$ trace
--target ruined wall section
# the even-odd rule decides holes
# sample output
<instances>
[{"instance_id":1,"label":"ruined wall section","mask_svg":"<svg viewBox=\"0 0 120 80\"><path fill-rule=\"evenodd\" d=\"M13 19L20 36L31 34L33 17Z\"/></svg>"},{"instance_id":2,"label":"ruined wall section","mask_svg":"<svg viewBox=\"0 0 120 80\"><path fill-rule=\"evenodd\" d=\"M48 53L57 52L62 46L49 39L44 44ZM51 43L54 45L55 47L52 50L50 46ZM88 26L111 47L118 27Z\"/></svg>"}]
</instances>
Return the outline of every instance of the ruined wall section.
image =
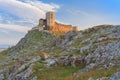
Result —
<instances>
[{"instance_id":1,"label":"ruined wall section","mask_svg":"<svg viewBox=\"0 0 120 80\"><path fill-rule=\"evenodd\" d=\"M38 27L39 31L47 29L46 28L46 19L40 19L39 22Z\"/></svg>"},{"instance_id":2,"label":"ruined wall section","mask_svg":"<svg viewBox=\"0 0 120 80\"><path fill-rule=\"evenodd\" d=\"M39 31L44 30L48 30L52 32L62 32L66 33L70 31L78 31L78 27L77 26L73 27L72 25L67 25L59 23L55 21L55 13L53 12L47 12L46 15L46 19L41 19L40 18L38 27Z\"/></svg>"},{"instance_id":3,"label":"ruined wall section","mask_svg":"<svg viewBox=\"0 0 120 80\"><path fill-rule=\"evenodd\" d=\"M64 32L65 33L69 31L72 31L72 25L66 25L59 23L55 22L54 25L53 24L50 28L50 31L55 32Z\"/></svg>"},{"instance_id":4,"label":"ruined wall section","mask_svg":"<svg viewBox=\"0 0 120 80\"><path fill-rule=\"evenodd\" d=\"M73 26L72 31L78 32L78 26Z\"/></svg>"}]
</instances>

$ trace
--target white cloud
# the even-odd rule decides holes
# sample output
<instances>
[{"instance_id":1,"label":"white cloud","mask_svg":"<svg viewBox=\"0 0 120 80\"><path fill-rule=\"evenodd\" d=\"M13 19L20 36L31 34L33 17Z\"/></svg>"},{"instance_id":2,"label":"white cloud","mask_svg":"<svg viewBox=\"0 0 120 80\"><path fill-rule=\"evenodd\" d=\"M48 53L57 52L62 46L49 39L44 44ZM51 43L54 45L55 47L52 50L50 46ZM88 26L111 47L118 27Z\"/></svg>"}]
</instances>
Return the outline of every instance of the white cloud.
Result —
<instances>
[{"instance_id":1,"label":"white cloud","mask_svg":"<svg viewBox=\"0 0 120 80\"><path fill-rule=\"evenodd\" d=\"M0 0L0 9L5 12L7 13L5 14L9 14L20 19L19 21L18 19L18 22L23 20L23 21L27 22L31 24L34 24L34 26L38 24L38 20L41 18L44 18L45 16L45 12L50 11L54 11L59 8L60 8L59 5L55 4L47 4L40 1L33 0L31 1L32 0L27 0L24 2L17 0ZM14 20L13 20L14 22L16 21ZM6 19L8 18L7 16Z\"/></svg>"},{"instance_id":2,"label":"white cloud","mask_svg":"<svg viewBox=\"0 0 120 80\"><path fill-rule=\"evenodd\" d=\"M93 16L88 13L84 11L78 10L68 9L67 12L71 13L69 14L77 15L88 16L88 17L91 16Z\"/></svg>"},{"instance_id":3,"label":"white cloud","mask_svg":"<svg viewBox=\"0 0 120 80\"><path fill-rule=\"evenodd\" d=\"M0 24L0 28L8 29L11 30L21 32L27 33L26 32L31 29L31 27L22 26L16 25L4 24ZM1 31L4 32L6 31Z\"/></svg>"},{"instance_id":4,"label":"white cloud","mask_svg":"<svg viewBox=\"0 0 120 80\"><path fill-rule=\"evenodd\" d=\"M37 25L40 18L44 18L45 16L45 12L50 11L55 11L60 8L59 5L52 3L48 4L50 3L45 3L40 1L34 0L26 0L22 2L23 1L17 0L0 0L0 32L3 34L0 34L0 44L15 44L24 36L27 31L31 29L31 27L33 27ZM13 33L11 33L9 32L13 31Z\"/></svg>"},{"instance_id":5,"label":"white cloud","mask_svg":"<svg viewBox=\"0 0 120 80\"><path fill-rule=\"evenodd\" d=\"M2 17L0 15L0 20L2 20Z\"/></svg>"},{"instance_id":6,"label":"white cloud","mask_svg":"<svg viewBox=\"0 0 120 80\"><path fill-rule=\"evenodd\" d=\"M7 34L9 34L9 31L7 30L0 29L0 32Z\"/></svg>"},{"instance_id":7,"label":"white cloud","mask_svg":"<svg viewBox=\"0 0 120 80\"><path fill-rule=\"evenodd\" d=\"M22 36L15 38L10 38L8 35L7 37L9 38L6 38L0 39L0 45L3 44L16 45L14 44L18 43L18 41L24 36L20 37Z\"/></svg>"},{"instance_id":8,"label":"white cloud","mask_svg":"<svg viewBox=\"0 0 120 80\"><path fill-rule=\"evenodd\" d=\"M60 6L56 4L53 3L47 4L40 1L30 0L26 0L25 2L32 5L33 6L34 6L46 12L47 11L55 11L55 10L60 8Z\"/></svg>"},{"instance_id":9,"label":"white cloud","mask_svg":"<svg viewBox=\"0 0 120 80\"><path fill-rule=\"evenodd\" d=\"M20 17L18 18L29 19L33 19L34 20L37 16L38 18L43 17L45 12L38 8L29 4L21 2L17 0L1 0L0 3L0 8L7 12L9 14L11 14Z\"/></svg>"},{"instance_id":10,"label":"white cloud","mask_svg":"<svg viewBox=\"0 0 120 80\"><path fill-rule=\"evenodd\" d=\"M110 17L108 14L96 13L88 11L84 11L80 10L68 9L70 10L66 10L69 15L74 16L74 17L75 18L69 17L71 19L72 18L72 21L75 21L73 22L75 26L76 24L80 27L78 28L82 30L98 25L100 25L104 24L102 25L107 24L112 24L112 25L116 24L111 15Z\"/></svg>"}]
</instances>

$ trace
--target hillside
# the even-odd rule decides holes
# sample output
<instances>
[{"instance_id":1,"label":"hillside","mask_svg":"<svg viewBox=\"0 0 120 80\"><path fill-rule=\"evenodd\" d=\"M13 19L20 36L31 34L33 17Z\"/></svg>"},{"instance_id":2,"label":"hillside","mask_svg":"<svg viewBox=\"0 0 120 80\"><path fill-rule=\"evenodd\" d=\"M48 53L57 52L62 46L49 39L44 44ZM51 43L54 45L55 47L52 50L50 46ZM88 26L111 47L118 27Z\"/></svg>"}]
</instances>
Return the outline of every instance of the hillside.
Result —
<instances>
[{"instance_id":1,"label":"hillside","mask_svg":"<svg viewBox=\"0 0 120 80\"><path fill-rule=\"evenodd\" d=\"M5 49L0 49L0 53L1 52Z\"/></svg>"},{"instance_id":2,"label":"hillside","mask_svg":"<svg viewBox=\"0 0 120 80\"><path fill-rule=\"evenodd\" d=\"M8 54L13 53L20 53L18 54L27 53L34 53L39 52L39 51L51 46L52 46L53 41L55 40L55 36L51 33L47 31L43 31L39 32L38 30L31 30L31 32L30 30L26 36L25 34L25 37L21 39L19 43L14 47L10 50Z\"/></svg>"},{"instance_id":3,"label":"hillside","mask_svg":"<svg viewBox=\"0 0 120 80\"><path fill-rule=\"evenodd\" d=\"M120 26L118 25L101 25L99 26L95 26L95 27L84 30L85 31L73 32L71 31L63 35L58 37L58 36L48 31L42 30L44 31L33 30L29 31L25 36L25 37L21 39L17 45L10 48L0 53L0 80L119 80L120 78L120 30Z\"/></svg>"}]
</instances>

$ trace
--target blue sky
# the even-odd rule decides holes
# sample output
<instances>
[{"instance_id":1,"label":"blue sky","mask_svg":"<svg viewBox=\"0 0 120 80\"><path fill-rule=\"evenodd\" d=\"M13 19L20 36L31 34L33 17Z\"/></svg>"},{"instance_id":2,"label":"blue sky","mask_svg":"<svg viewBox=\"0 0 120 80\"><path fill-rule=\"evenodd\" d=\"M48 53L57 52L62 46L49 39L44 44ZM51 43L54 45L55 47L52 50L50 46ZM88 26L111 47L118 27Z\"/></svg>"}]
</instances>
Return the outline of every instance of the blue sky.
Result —
<instances>
[{"instance_id":1,"label":"blue sky","mask_svg":"<svg viewBox=\"0 0 120 80\"><path fill-rule=\"evenodd\" d=\"M45 13L49 11L55 11L56 13L56 20L60 22L68 24L77 25L79 26L79 29L86 29L93 26L97 25L106 24L112 24L119 25L120 21L120 0L0 0L0 45L7 44L8 44L12 45L17 43L27 32L29 30L33 27L34 27L38 24L38 20L45 17Z\"/></svg>"}]
</instances>

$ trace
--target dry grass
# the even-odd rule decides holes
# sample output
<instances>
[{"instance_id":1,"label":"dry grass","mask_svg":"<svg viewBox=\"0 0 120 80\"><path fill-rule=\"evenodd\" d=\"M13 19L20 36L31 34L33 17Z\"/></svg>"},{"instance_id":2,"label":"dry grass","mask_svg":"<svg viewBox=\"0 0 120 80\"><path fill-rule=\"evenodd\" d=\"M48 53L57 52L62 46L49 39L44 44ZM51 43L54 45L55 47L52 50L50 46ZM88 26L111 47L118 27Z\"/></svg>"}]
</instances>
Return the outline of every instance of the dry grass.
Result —
<instances>
[{"instance_id":1,"label":"dry grass","mask_svg":"<svg viewBox=\"0 0 120 80\"><path fill-rule=\"evenodd\" d=\"M89 80L87 79L91 77L95 79L103 77L108 77L112 75L114 73L118 71L120 71L120 67L118 66L108 69L100 70L98 68L96 69L92 69L89 71L82 74L79 74L78 78L75 80Z\"/></svg>"},{"instance_id":2,"label":"dry grass","mask_svg":"<svg viewBox=\"0 0 120 80\"><path fill-rule=\"evenodd\" d=\"M73 74L79 70L82 68L80 67L74 67L76 68L72 67L68 66L70 67L59 67L61 66L57 67L45 68L40 69L40 68L37 64L35 67L34 65L34 69L33 72L34 70L33 77L35 74L38 78L38 80L73 80ZM40 65L41 67L41 64Z\"/></svg>"}]
</instances>

